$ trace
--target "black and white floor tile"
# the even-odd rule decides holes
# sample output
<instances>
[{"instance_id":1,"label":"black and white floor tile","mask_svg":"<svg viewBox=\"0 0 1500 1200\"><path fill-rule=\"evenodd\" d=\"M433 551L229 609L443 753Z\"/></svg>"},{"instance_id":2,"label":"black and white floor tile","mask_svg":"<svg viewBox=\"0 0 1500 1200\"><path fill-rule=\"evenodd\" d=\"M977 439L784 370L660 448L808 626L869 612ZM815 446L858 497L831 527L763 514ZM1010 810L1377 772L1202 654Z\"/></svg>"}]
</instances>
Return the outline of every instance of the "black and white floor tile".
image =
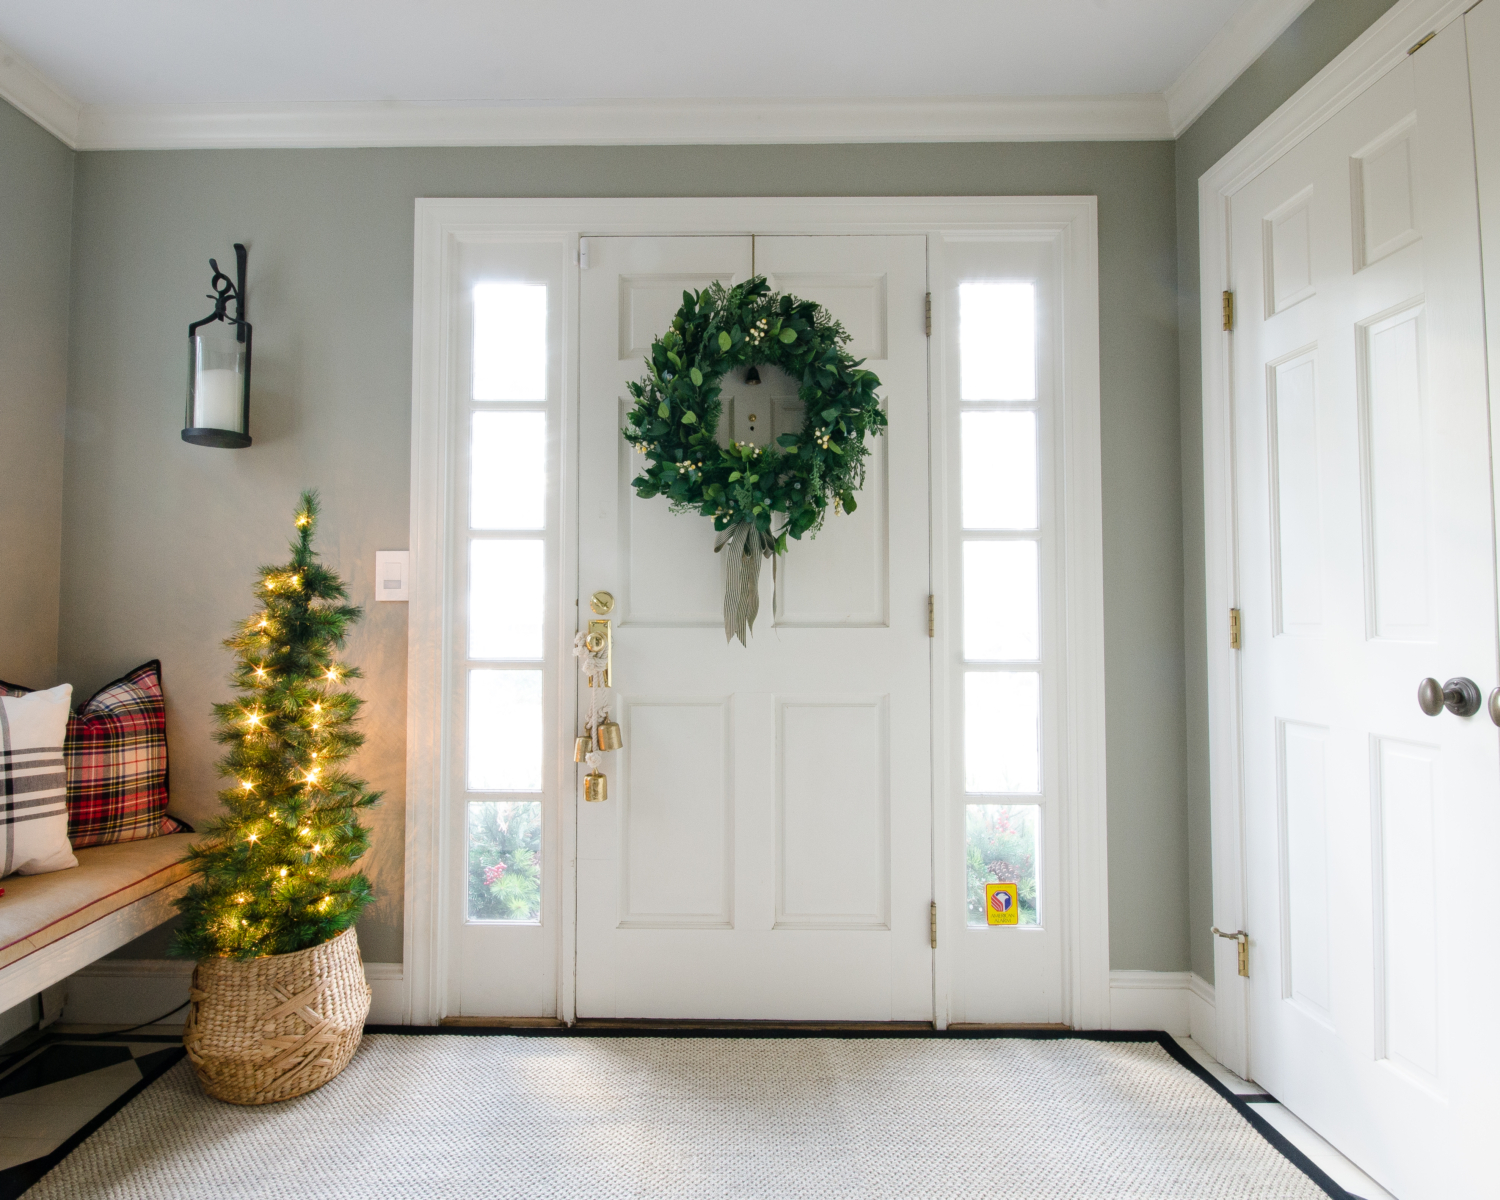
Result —
<instances>
[{"instance_id":1,"label":"black and white floor tile","mask_svg":"<svg viewBox=\"0 0 1500 1200\"><path fill-rule=\"evenodd\" d=\"M15 1200L62 1157L81 1133L87 1132L184 1055L179 1034L137 1031L122 1036L50 1033L26 1043L22 1038L0 1050L0 1200Z\"/></svg>"}]
</instances>

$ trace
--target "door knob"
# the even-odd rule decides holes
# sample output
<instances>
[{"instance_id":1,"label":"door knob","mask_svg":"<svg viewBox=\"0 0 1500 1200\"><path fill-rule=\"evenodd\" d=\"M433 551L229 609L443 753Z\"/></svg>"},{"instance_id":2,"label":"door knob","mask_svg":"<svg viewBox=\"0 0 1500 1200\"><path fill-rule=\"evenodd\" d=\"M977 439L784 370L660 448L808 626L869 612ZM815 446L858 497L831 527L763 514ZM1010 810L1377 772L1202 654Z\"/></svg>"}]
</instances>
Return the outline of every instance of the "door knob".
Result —
<instances>
[{"instance_id":1,"label":"door knob","mask_svg":"<svg viewBox=\"0 0 1500 1200\"><path fill-rule=\"evenodd\" d=\"M1488 712L1491 719L1497 726L1500 726L1500 687L1496 687L1490 694L1488 700Z\"/></svg>"},{"instance_id":2,"label":"door knob","mask_svg":"<svg viewBox=\"0 0 1500 1200\"><path fill-rule=\"evenodd\" d=\"M1418 702L1423 712L1430 716L1438 716L1445 707L1456 715L1466 717L1473 715L1482 706L1481 693L1473 681L1464 677L1455 677L1440 685L1436 679L1428 677L1421 682L1418 689ZM1495 717L1497 706L1496 695L1491 695L1491 714L1500 725L1500 717Z\"/></svg>"}]
</instances>

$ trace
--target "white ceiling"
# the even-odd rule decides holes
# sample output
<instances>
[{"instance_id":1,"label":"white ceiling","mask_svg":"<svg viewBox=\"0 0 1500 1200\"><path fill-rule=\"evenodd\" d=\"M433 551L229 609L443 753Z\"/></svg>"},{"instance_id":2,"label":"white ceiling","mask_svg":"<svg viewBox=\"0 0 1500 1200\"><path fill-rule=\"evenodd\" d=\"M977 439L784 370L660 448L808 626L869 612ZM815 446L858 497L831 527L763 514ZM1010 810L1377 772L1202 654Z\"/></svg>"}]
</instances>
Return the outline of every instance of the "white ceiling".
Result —
<instances>
[{"instance_id":1,"label":"white ceiling","mask_svg":"<svg viewBox=\"0 0 1500 1200\"><path fill-rule=\"evenodd\" d=\"M645 105L692 137L708 126L693 100L745 126L723 140L751 140L760 114L775 112L776 137L798 132L788 107L801 103L820 113L805 139L873 140L857 132L890 126L900 141L932 123L934 136L983 137L1036 126L1040 136L1171 136L1181 113L1166 114L1176 87L1180 110L1202 109L1310 0L756 0L742 4L715 0L316 0L0 0L0 93L74 144L374 144L383 139L369 134L382 110L400 117L386 138L449 141L431 106L442 106L461 127L482 131L469 109L520 106L538 115L538 140L565 131L554 109L601 114L614 142L631 119L646 133ZM607 112L610 101L638 114L629 120Z\"/></svg>"},{"instance_id":2,"label":"white ceiling","mask_svg":"<svg viewBox=\"0 0 1500 1200\"><path fill-rule=\"evenodd\" d=\"M703 98L841 98L1158 93L1164 91L1247 0L747 0L327 0L254 0L245 4L206 0L0 0L0 38L85 105L202 104L291 101L478 101Z\"/></svg>"}]
</instances>

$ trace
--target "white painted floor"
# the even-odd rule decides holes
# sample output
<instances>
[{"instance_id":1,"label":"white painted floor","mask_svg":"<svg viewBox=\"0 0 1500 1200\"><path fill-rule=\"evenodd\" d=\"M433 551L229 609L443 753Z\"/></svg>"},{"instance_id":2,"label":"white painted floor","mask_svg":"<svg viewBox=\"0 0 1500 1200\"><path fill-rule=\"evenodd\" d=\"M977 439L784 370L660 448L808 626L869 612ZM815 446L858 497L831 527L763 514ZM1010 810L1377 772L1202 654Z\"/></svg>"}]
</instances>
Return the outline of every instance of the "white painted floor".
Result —
<instances>
[{"instance_id":1,"label":"white painted floor","mask_svg":"<svg viewBox=\"0 0 1500 1200\"><path fill-rule=\"evenodd\" d=\"M1362 1200L1398 1200L1280 1103L1250 1101L1257 1113L1345 1190ZM1214 1059L1190 1037L1175 1037L1175 1041L1231 1091L1239 1095L1265 1095L1264 1089L1234 1074Z\"/></svg>"}]
</instances>

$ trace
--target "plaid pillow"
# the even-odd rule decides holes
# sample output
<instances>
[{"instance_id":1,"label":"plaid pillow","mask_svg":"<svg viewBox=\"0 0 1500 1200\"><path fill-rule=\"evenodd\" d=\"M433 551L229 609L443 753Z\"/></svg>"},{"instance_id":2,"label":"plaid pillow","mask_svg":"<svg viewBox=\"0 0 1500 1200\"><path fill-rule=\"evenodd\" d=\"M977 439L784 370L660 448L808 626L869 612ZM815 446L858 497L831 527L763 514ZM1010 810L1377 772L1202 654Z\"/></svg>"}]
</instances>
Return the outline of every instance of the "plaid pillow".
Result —
<instances>
[{"instance_id":1,"label":"plaid pillow","mask_svg":"<svg viewBox=\"0 0 1500 1200\"><path fill-rule=\"evenodd\" d=\"M164 704L159 661L151 661L101 689L86 701L69 720L64 753L67 770L68 836L74 848L121 842L189 830L189 826L165 814L168 801L168 766ZM0 682L0 695L24 695L29 689Z\"/></svg>"}]
</instances>

